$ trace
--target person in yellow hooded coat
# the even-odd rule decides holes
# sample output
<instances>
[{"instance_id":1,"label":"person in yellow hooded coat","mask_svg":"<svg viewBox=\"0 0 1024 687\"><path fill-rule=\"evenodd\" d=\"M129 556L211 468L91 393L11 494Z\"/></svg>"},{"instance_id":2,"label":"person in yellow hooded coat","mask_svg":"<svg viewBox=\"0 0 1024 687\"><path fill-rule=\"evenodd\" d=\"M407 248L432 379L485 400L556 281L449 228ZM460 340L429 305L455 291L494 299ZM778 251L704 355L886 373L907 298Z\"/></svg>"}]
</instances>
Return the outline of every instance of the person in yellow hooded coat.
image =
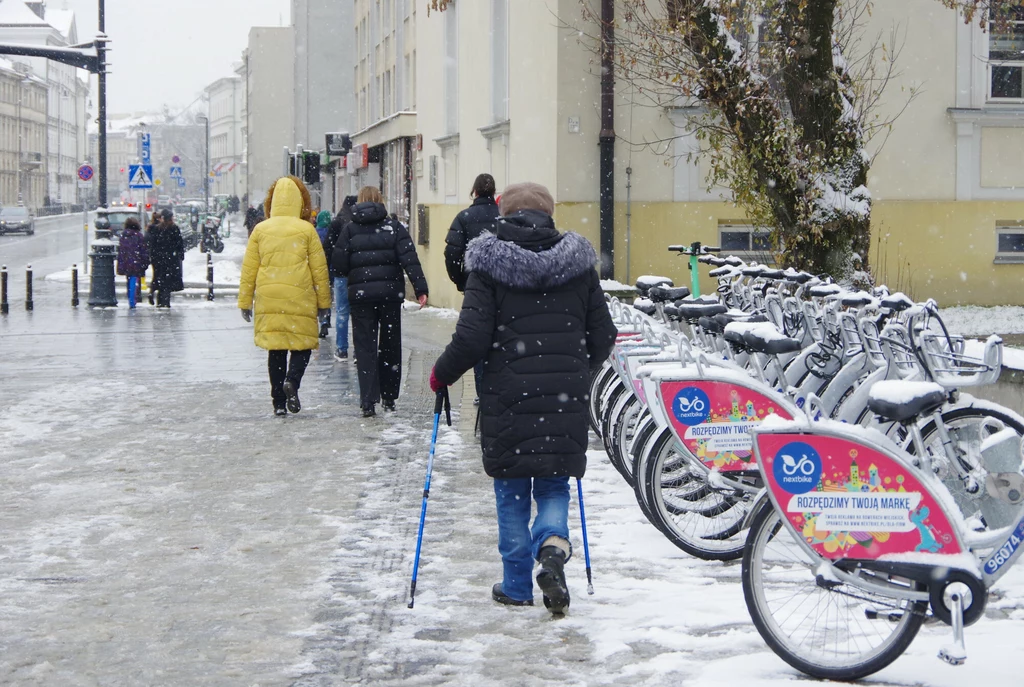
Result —
<instances>
[{"instance_id":1,"label":"person in yellow hooded coat","mask_svg":"<svg viewBox=\"0 0 1024 687\"><path fill-rule=\"evenodd\" d=\"M241 272L238 301L244 320L251 321L255 310L255 344L268 351L268 366L275 415L300 412L298 390L312 351L319 346L319 317L331 308L331 296L327 263L319 237L311 221L311 203L308 191L301 180L292 175L276 180L268 191L264 206L267 219L257 225L249 238Z\"/></svg>"}]
</instances>

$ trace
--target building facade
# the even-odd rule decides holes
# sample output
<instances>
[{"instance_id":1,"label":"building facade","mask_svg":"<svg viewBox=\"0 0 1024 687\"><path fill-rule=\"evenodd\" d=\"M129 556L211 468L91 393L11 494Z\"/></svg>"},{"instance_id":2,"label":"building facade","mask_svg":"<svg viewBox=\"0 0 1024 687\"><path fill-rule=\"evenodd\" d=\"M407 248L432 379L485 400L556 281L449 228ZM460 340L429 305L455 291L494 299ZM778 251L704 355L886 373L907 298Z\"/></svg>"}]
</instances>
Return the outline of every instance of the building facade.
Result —
<instances>
[{"instance_id":1,"label":"building facade","mask_svg":"<svg viewBox=\"0 0 1024 687\"><path fill-rule=\"evenodd\" d=\"M245 90L245 149L247 154L246 187L250 204L257 205L261 202L269 186L282 175L285 163L284 149L292 146L296 111L293 86L295 51L294 29L290 27L255 27L250 30L248 46L243 55Z\"/></svg>"},{"instance_id":2,"label":"building facade","mask_svg":"<svg viewBox=\"0 0 1024 687\"><path fill-rule=\"evenodd\" d=\"M1024 49L1024 16L1009 29L983 30L930 0L905 0L899 3L876 3L864 30L866 36L905 34L896 72L878 108L882 118L895 117L890 135L873 140L869 187L873 196L871 261L877 280L918 298L936 298L941 305L1024 303L1024 211ZM530 180L548 185L557 201L556 220L561 229L578 231L599 246L600 64L579 36L598 34L597 27L582 25L578 0L455 0L444 13L433 13L416 23L416 131L423 141L413 160L417 214L415 228L435 304L457 305L460 298L444 273L444 236L454 216L470 202L469 191L477 173L491 172L500 188L509 183ZM666 274L685 284L689 278L684 264L666 250L667 245L695 241L753 253L759 237L725 188L706 188L708 165L683 107L651 107L621 80L615 87L614 269L619 282L647 273ZM372 110L360 93L360 114ZM360 81L371 94L377 79Z\"/></svg>"},{"instance_id":3,"label":"building facade","mask_svg":"<svg viewBox=\"0 0 1024 687\"><path fill-rule=\"evenodd\" d=\"M242 119L243 115L244 85L242 78L236 76L219 79L205 89L209 109L210 137L211 195L225 194L231 196L236 195L240 197L244 194L244 179L245 169Z\"/></svg>"},{"instance_id":4,"label":"building facade","mask_svg":"<svg viewBox=\"0 0 1024 687\"><path fill-rule=\"evenodd\" d=\"M42 207L46 192L45 152L46 148L46 82L31 74L31 69L26 63L14 63L0 58L0 203L6 206L22 204L31 208Z\"/></svg>"},{"instance_id":5,"label":"building facade","mask_svg":"<svg viewBox=\"0 0 1024 687\"><path fill-rule=\"evenodd\" d=\"M68 207L79 200L76 178L77 167L84 161L88 150L88 82L84 79L85 73L78 69L41 58L18 58L22 62L30 66L32 74L46 84L45 109L46 113L41 172L44 177L44 193L34 207L39 208L45 205ZM19 0L4 0L0 5L0 41L54 47L64 47L76 44L78 39L75 17L73 11L52 9L43 2L23 2Z\"/></svg>"}]
</instances>

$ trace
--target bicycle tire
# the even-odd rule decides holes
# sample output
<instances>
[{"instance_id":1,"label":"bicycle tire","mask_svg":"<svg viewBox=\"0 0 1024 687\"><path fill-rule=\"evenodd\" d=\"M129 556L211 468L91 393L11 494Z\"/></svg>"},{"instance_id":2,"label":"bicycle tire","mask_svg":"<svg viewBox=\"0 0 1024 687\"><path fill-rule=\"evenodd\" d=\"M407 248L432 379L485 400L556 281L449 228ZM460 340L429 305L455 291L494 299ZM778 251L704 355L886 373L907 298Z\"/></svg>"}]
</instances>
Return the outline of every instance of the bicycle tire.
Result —
<instances>
[{"instance_id":1,"label":"bicycle tire","mask_svg":"<svg viewBox=\"0 0 1024 687\"><path fill-rule=\"evenodd\" d=\"M644 496L652 514L658 521L659 527L674 545L693 556L705 560L736 560L742 556L745 543L741 534L749 503L746 499L724 495L713 489L708 489L706 496L696 501L676 500L672 491L663 487L662 480L665 466L675 448L675 437L669 429L657 436L644 460L645 466L642 475L638 475L638 481L643 480Z\"/></svg>"},{"instance_id":2,"label":"bicycle tire","mask_svg":"<svg viewBox=\"0 0 1024 687\"><path fill-rule=\"evenodd\" d=\"M616 373L610 363L606 362L600 370L594 377L591 384L588 406L590 425L592 430L600 437L599 416L600 418L600 403L603 392L608 383L614 378Z\"/></svg>"},{"instance_id":3,"label":"bicycle tire","mask_svg":"<svg viewBox=\"0 0 1024 687\"><path fill-rule=\"evenodd\" d=\"M642 403L633 393L622 395L613 410L605 427L604 440L606 451L612 464L630 486L635 485L635 479L631 471L632 461L626 467L626 458L628 454L623 453L624 445L628 445L628 441L631 436L631 431L635 431L639 413L642 409Z\"/></svg>"},{"instance_id":4,"label":"bicycle tire","mask_svg":"<svg viewBox=\"0 0 1024 687\"><path fill-rule=\"evenodd\" d=\"M902 655L916 636L924 619L928 604L923 601L902 601L848 585L819 585L816 579L818 561L806 553L784 527L779 513L768 503L754 515L742 560L741 579L745 601L753 623L771 650L792 667L815 678L848 681L857 680L883 669ZM868 595L873 595L878 605L902 609L898 621L894 623L889 617L868 618L866 605L862 603ZM876 647L868 651L859 650L865 644L864 629L869 628L893 629ZM803 648L797 638L798 630L804 643L820 639L824 642L834 640L834 661L826 660L824 649ZM844 636L855 638L858 652L843 661L839 660L840 639ZM836 626L815 631L815 626L808 628L812 613L821 609L826 623L834 616ZM780 596L774 614L769 594L777 586L788 586ZM791 605L802 593L809 603L794 610ZM797 628L788 635L780 623L795 621ZM841 618L844 603L849 604L851 613ZM806 587L806 593L792 589L797 583ZM787 561L793 565L790 569L781 570ZM772 549L767 562L766 551L771 543ZM840 587L855 590L841 593ZM789 552L781 551L788 546Z\"/></svg>"}]
</instances>

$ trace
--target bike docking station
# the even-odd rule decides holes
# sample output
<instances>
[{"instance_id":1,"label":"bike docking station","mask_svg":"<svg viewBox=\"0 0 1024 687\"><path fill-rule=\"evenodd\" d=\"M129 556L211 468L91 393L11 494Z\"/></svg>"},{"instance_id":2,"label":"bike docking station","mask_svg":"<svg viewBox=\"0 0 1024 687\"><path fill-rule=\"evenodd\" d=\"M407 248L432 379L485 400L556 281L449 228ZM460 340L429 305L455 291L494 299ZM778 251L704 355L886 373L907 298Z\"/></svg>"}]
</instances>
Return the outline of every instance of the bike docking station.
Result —
<instances>
[{"instance_id":1,"label":"bike docking station","mask_svg":"<svg viewBox=\"0 0 1024 687\"><path fill-rule=\"evenodd\" d=\"M965 629L983 617L989 590L1021 556L1024 531L1023 417L1006 408L962 393L962 388L995 383L1002 369L1002 340L994 336L969 354L965 340L948 332L933 301L919 303L879 286L870 293L845 289L825 277L756 265L694 244L670 249L691 256L693 289L675 288L670 278L647 275L636 280L638 298L630 305L609 297L609 310L619 329L612 354L592 381L589 410L592 427L601 438L611 463L630 484L646 517L676 546L701 560L741 560L741 586L751 619L768 646L790 666L819 679L856 680L881 670L904 653L927 618L949 625L953 637L938 654L950 666L966 662ZM718 283L715 297L697 297L695 273L700 263L712 267L708 275Z\"/></svg>"}]
</instances>

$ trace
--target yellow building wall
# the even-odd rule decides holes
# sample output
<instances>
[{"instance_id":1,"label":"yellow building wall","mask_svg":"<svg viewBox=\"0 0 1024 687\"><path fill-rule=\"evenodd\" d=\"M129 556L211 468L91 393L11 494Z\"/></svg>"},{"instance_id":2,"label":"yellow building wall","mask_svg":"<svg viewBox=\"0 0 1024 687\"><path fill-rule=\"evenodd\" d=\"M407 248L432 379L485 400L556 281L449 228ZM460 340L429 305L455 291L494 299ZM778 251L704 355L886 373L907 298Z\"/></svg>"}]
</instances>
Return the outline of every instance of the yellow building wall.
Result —
<instances>
[{"instance_id":1,"label":"yellow building wall","mask_svg":"<svg viewBox=\"0 0 1024 687\"><path fill-rule=\"evenodd\" d=\"M885 283L893 290L902 290L916 300L934 299L943 307L959 305L1024 305L1024 264L994 264L997 221L1024 218L1024 202L973 202L881 201L873 206L873 235L870 259L878 283ZM644 273L671 277L678 286L690 286L687 258L669 252L666 246L700 241L706 245L717 245L719 223L742 222L742 214L733 204L722 202L696 202L688 203L632 203L627 256L626 203L616 203L616 280L631 283ZM440 307L460 308L462 299L446 275L443 256L445 235L460 206L438 205L430 206L430 247L418 247L430 287L430 303ZM577 231L597 246L599 227L598 203L562 203L556 207L555 222L560 231ZM701 292L710 293L715 286L701 266Z\"/></svg>"}]
</instances>

